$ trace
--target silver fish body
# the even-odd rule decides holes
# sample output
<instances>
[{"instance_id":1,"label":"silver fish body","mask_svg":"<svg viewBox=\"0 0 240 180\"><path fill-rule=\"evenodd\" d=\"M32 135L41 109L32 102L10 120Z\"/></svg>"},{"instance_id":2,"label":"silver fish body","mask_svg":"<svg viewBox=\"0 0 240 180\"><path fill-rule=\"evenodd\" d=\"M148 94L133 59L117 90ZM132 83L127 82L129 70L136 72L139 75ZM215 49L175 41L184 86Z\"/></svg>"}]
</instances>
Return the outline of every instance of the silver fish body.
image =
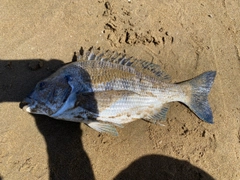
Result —
<instances>
[{"instance_id":1,"label":"silver fish body","mask_svg":"<svg viewBox=\"0 0 240 180\"><path fill-rule=\"evenodd\" d=\"M124 55L116 53L103 53L97 52L92 49L83 56L79 55L79 61L68 64L63 67L49 77L37 84L33 92L26 98L22 102L23 109L30 113L46 115L56 119L78 122L83 122L94 129L100 132L106 132L117 135L114 125L121 125L139 119L141 119L155 123L165 119L169 106L169 102L179 101L185 104L201 119L212 124L213 120L212 113L208 102L207 97L215 77L216 73L215 71L206 72L191 80L176 84L170 83L170 78L161 70L159 66L145 61L132 58L128 58Z\"/></svg>"}]
</instances>

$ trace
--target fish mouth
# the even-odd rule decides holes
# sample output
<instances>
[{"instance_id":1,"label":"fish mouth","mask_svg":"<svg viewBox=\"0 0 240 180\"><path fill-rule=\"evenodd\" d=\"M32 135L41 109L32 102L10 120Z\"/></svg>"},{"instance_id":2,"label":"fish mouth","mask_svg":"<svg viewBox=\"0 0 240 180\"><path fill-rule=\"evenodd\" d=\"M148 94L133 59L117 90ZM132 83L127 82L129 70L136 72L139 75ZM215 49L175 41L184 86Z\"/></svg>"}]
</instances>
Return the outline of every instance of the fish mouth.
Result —
<instances>
[{"instance_id":1,"label":"fish mouth","mask_svg":"<svg viewBox=\"0 0 240 180\"><path fill-rule=\"evenodd\" d=\"M19 107L25 111L26 112L31 113L32 112L30 106L28 105L30 104L24 101L22 101L19 105Z\"/></svg>"}]
</instances>

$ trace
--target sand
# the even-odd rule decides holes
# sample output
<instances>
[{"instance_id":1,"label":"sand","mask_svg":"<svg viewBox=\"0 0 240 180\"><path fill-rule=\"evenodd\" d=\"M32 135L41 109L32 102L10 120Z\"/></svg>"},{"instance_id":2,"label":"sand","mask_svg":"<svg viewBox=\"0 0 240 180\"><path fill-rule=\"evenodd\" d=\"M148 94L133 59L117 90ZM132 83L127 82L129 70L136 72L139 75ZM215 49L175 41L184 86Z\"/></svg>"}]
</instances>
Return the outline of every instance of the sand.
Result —
<instances>
[{"instance_id":1,"label":"sand","mask_svg":"<svg viewBox=\"0 0 240 180\"><path fill-rule=\"evenodd\" d=\"M5 180L32 179L95 179L100 180L117 179L229 179L236 180L240 179L240 121L239 114L240 97L239 93L240 85L240 1L229 0L215 1L176 1L158 0L91 1L83 0L53 1L2 0L0 6L0 178ZM141 120L126 124L124 128L118 128L119 136L113 137L107 134L101 134L83 124L55 120L42 116L34 116L24 112L19 107L19 102L29 94L38 81L48 76L63 64L72 60L73 52L78 50L81 46L87 48L94 46L121 52L125 52L129 55L159 64L172 78L172 82L180 82L194 77L205 71L212 70L217 71L217 75L209 97L209 101L213 111L214 124L208 124L198 119L190 110L180 103L172 103L165 126L156 125Z\"/></svg>"}]
</instances>

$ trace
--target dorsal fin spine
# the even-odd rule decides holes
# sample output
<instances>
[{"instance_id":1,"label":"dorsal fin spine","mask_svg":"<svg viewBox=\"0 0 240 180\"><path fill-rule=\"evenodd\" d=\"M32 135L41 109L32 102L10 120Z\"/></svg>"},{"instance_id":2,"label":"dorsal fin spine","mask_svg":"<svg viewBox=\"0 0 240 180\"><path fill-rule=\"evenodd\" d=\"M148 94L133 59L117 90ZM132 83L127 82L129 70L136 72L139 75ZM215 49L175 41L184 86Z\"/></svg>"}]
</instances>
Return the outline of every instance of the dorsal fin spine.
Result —
<instances>
[{"instance_id":1,"label":"dorsal fin spine","mask_svg":"<svg viewBox=\"0 0 240 180\"><path fill-rule=\"evenodd\" d=\"M102 61L106 61L125 66L131 67L138 70L140 72L145 73L145 74L158 79L161 81L169 82L170 80L170 76L166 74L161 70L160 66L143 60L134 58L132 57L128 57L124 54L113 51L105 50L107 51L101 51L100 48L96 49L97 48L90 48L86 53L82 55L80 54L78 59L81 60L91 60Z\"/></svg>"}]
</instances>

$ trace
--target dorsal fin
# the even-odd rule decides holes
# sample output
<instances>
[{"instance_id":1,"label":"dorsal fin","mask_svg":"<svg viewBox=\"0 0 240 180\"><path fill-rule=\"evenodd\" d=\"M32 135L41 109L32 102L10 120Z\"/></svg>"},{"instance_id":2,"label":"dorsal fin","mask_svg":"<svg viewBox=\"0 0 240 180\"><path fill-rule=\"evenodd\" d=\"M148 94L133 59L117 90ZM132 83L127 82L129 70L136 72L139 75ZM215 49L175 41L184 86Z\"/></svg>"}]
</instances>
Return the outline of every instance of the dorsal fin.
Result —
<instances>
[{"instance_id":1,"label":"dorsal fin","mask_svg":"<svg viewBox=\"0 0 240 180\"><path fill-rule=\"evenodd\" d=\"M153 64L153 63L131 57L127 57L126 54L116 52L107 50L108 51L102 51L98 48L91 47L85 54L82 47L79 52L78 61L93 60L102 61L106 61L118 64L125 66L129 66L137 70L142 73L147 75L151 77L153 77L165 82L170 82L171 79L169 75L162 71L159 65Z\"/></svg>"}]
</instances>

